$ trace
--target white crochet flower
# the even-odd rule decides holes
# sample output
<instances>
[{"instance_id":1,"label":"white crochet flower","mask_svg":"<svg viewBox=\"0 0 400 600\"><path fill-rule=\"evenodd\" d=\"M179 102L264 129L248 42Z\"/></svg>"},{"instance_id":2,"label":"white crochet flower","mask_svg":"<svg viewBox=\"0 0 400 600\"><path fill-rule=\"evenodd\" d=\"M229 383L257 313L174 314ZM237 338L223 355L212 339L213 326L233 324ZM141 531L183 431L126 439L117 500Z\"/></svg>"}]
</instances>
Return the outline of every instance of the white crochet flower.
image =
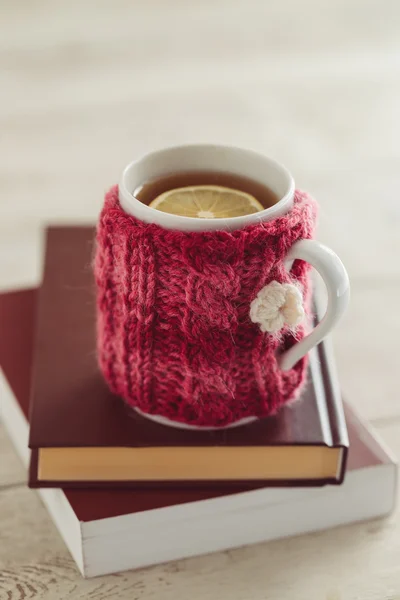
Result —
<instances>
[{"instance_id":1,"label":"white crochet flower","mask_svg":"<svg viewBox=\"0 0 400 600\"><path fill-rule=\"evenodd\" d=\"M288 283L281 283L273 281L262 288L250 305L250 318L253 323L259 324L262 332L268 332L273 333L282 329L285 324L292 328L300 324L304 317L304 312L302 295L299 289L295 285Z\"/></svg>"}]
</instances>

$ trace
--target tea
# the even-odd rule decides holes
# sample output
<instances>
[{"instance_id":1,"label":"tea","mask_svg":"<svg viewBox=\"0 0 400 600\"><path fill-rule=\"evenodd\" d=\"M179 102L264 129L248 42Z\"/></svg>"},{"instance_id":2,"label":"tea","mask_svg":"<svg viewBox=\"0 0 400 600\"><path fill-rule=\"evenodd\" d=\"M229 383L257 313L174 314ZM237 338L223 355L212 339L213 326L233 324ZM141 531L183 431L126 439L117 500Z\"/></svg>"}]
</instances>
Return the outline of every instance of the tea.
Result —
<instances>
[{"instance_id":1,"label":"tea","mask_svg":"<svg viewBox=\"0 0 400 600\"><path fill-rule=\"evenodd\" d=\"M232 173L209 171L187 171L174 173L153 179L140 186L133 191L133 195L143 203L164 212L200 218L225 218L244 215L258 212L275 204L280 198L268 187L252 179Z\"/></svg>"}]
</instances>

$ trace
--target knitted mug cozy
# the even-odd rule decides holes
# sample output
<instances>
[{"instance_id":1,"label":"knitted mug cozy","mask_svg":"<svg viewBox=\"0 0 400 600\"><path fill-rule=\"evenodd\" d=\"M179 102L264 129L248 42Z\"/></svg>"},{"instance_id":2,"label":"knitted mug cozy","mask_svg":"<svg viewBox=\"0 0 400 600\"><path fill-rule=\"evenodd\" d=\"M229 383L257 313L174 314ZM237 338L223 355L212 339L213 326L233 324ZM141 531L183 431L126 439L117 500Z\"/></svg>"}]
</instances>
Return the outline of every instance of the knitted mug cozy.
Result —
<instances>
[{"instance_id":1,"label":"knitted mug cozy","mask_svg":"<svg viewBox=\"0 0 400 600\"><path fill-rule=\"evenodd\" d=\"M279 407L297 396L305 379L307 358L301 359L289 372L280 370L277 359L280 352L305 336L305 324L296 325L299 314L309 303L308 264L297 259L288 273L283 260L296 240L312 238L316 219L316 204L305 192L296 191L292 209L284 216L235 231L211 231L193 232L169 230L154 224L147 224L124 212L120 207L117 187L113 187L106 196L98 224L95 275L98 295L97 304L98 356L100 368L111 390L122 397L130 405L148 413L186 424L209 427L224 426L249 416L263 417L275 412ZM271 309L277 301L279 310ZM284 302L286 312L280 309Z\"/></svg>"}]
</instances>

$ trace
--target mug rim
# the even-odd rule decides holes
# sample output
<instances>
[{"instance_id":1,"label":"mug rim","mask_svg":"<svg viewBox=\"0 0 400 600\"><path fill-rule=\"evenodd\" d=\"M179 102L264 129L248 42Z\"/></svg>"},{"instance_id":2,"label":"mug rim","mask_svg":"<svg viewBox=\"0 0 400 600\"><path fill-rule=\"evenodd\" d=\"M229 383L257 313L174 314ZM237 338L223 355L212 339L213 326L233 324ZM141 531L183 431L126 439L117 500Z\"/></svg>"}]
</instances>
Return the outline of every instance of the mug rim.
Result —
<instances>
[{"instance_id":1,"label":"mug rim","mask_svg":"<svg viewBox=\"0 0 400 600\"><path fill-rule=\"evenodd\" d=\"M252 150L229 145L209 144L185 144L161 148L147 153L130 162L123 170L118 187L118 193L121 206L124 211L144 222L157 224L163 228L194 231L201 231L225 229L232 230L241 228L245 226L271 220L287 213L290 209L293 203L295 184L293 177L286 167L274 159ZM127 180L132 170L139 167L147 161L174 153L200 152L198 151L213 153L217 152L235 155L241 154L245 158L263 162L266 168L273 169L282 176L286 181L285 191L274 205L256 213L235 217L212 219L202 219L167 213L157 210L143 203L128 189ZM251 177L260 183L269 187L268 183L257 178ZM186 169L183 165L182 172ZM217 166L214 170L220 170ZM197 170L190 168L186 170Z\"/></svg>"}]
</instances>

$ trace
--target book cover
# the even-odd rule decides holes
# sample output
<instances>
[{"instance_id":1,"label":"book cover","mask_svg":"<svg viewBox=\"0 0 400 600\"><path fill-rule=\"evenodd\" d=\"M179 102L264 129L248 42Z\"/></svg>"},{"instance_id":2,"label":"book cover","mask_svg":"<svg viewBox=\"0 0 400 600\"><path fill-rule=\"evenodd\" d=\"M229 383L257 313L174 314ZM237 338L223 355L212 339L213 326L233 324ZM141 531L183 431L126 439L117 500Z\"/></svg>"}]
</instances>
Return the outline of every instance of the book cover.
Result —
<instances>
[{"instance_id":1,"label":"book cover","mask_svg":"<svg viewBox=\"0 0 400 600\"><path fill-rule=\"evenodd\" d=\"M30 446L34 451L31 472L31 486L69 486L130 485L153 485L174 481L182 485L196 485L223 480L235 485L242 482L279 485L341 483L344 475L348 442L341 399L334 382L323 344L310 354L310 375L301 400L281 409L276 415L247 426L217 431L191 431L163 426L138 415L119 398L110 393L97 368L95 341L95 296L91 262L93 250L94 229L89 227L61 227L48 229L43 284L39 291L32 391Z\"/></svg>"},{"instance_id":2,"label":"book cover","mask_svg":"<svg viewBox=\"0 0 400 600\"><path fill-rule=\"evenodd\" d=\"M102 489L95 490L42 489L38 491L83 575L92 576L145 566L164 561L287 536L387 514L393 508L396 486L396 464L372 431L346 405L345 409L351 443L346 480L343 485L317 488L288 488L236 489L234 495L229 487L190 489L169 488L128 490ZM29 464L28 433L29 393L33 355L33 336L37 290L23 290L0 294L0 411L2 421L25 464ZM110 554L110 546L119 550Z\"/></svg>"}]
</instances>

